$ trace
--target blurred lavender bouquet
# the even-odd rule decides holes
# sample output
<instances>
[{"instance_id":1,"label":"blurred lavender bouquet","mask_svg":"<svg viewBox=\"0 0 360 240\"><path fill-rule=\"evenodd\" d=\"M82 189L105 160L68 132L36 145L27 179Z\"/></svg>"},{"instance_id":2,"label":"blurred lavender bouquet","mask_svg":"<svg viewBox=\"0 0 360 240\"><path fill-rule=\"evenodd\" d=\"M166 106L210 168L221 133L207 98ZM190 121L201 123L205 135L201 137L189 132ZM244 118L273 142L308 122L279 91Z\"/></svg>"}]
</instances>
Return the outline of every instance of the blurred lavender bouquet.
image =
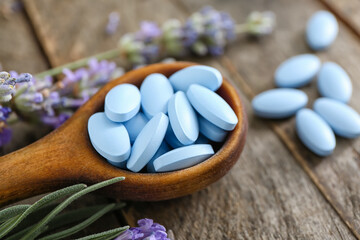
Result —
<instances>
[{"instance_id":1,"label":"blurred lavender bouquet","mask_svg":"<svg viewBox=\"0 0 360 240\"><path fill-rule=\"evenodd\" d=\"M7 72L0 72L0 147L10 142L11 138L11 123L19 120L31 122L35 124L44 124L56 128L66 121L78 107L82 105L106 83L120 76L126 71L121 67L105 59L120 57L128 64L127 68L139 67L169 57L182 58L189 55L203 56L207 55L218 56L223 54L224 48L240 34L246 34L254 36L261 36L271 34L275 25L275 15L271 12L255 12L251 13L244 24L236 24L229 14L215 10L211 7L205 7L198 12L193 13L184 23L176 19L167 20L160 26L153 22L145 21L141 23L139 31L126 34L120 39L118 48L112 50L37 74L33 78L29 73L21 74L13 71ZM113 13L109 17L109 22L106 28L106 32L111 35L116 31L120 17ZM62 74L60 80L53 77Z\"/></svg>"}]
</instances>

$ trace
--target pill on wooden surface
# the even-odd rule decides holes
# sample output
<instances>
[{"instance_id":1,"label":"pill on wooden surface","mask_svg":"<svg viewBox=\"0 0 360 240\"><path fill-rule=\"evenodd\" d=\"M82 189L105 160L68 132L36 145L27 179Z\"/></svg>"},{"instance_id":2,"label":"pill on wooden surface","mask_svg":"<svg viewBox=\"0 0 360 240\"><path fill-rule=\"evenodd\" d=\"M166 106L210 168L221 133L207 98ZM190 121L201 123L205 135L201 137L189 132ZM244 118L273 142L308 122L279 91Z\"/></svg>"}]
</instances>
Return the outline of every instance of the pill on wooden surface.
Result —
<instances>
[{"instance_id":1,"label":"pill on wooden surface","mask_svg":"<svg viewBox=\"0 0 360 240\"><path fill-rule=\"evenodd\" d=\"M153 117L145 126L139 134L136 139L132 147L130 158L128 159L127 166L128 169L134 172L139 172L151 159L159 148L164 138L168 125L169 121L167 116L161 112Z\"/></svg>"},{"instance_id":2,"label":"pill on wooden surface","mask_svg":"<svg viewBox=\"0 0 360 240\"><path fill-rule=\"evenodd\" d=\"M294 115L297 111L306 106L308 99L307 95L302 91L297 89L287 88L281 88L277 89L272 89L261 93L255 97L252 101L252 106L255 114L260 117L274 119L286 118Z\"/></svg>"},{"instance_id":3,"label":"pill on wooden surface","mask_svg":"<svg viewBox=\"0 0 360 240\"><path fill-rule=\"evenodd\" d=\"M191 84L198 84L203 86L215 92L222 84L222 76L220 72L216 69L212 67L201 65L197 65L195 66L191 66L178 71L169 77L171 83L176 91L181 91L186 92Z\"/></svg>"},{"instance_id":4,"label":"pill on wooden surface","mask_svg":"<svg viewBox=\"0 0 360 240\"><path fill-rule=\"evenodd\" d=\"M316 51L325 49L329 47L333 43L337 36L338 32L338 24L336 19L334 15L328 11L321 10L313 14L307 23L306 30L306 39L308 44L310 48Z\"/></svg>"},{"instance_id":5,"label":"pill on wooden surface","mask_svg":"<svg viewBox=\"0 0 360 240\"><path fill-rule=\"evenodd\" d=\"M215 142L220 142L224 141L226 137L228 132L218 127L205 119L201 116L199 114L198 118L199 122L200 132L206 137L211 140Z\"/></svg>"},{"instance_id":6,"label":"pill on wooden surface","mask_svg":"<svg viewBox=\"0 0 360 240\"><path fill-rule=\"evenodd\" d=\"M138 135L141 131L148 121L147 117L141 112L138 112L134 117L127 121L123 123L127 130L130 138L130 142L133 143Z\"/></svg>"},{"instance_id":7,"label":"pill on wooden surface","mask_svg":"<svg viewBox=\"0 0 360 240\"><path fill-rule=\"evenodd\" d=\"M90 140L93 146L97 152L105 158L113 165L120 167L125 167L126 161L129 157L131 148L130 143L128 132L122 123L117 123L110 120L106 117L105 113L100 112L94 114L89 118L88 123L88 131Z\"/></svg>"},{"instance_id":8,"label":"pill on wooden surface","mask_svg":"<svg viewBox=\"0 0 360 240\"><path fill-rule=\"evenodd\" d=\"M158 73L154 73L147 76L141 85L140 89L141 97L141 105L144 112L148 119L150 119L156 114L160 112L167 114L167 110L168 101L174 92L172 87L169 81L163 74Z\"/></svg>"},{"instance_id":9,"label":"pill on wooden surface","mask_svg":"<svg viewBox=\"0 0 360 240\"><path fill-rule=\"evenodd\" d=\"M296 88L301 87L307 84L312 81L315 76L318 72L320 68L321 63L319 58L312 54L303 54L294 56L282 62L276 70L274 77L276 86L280 87L289 88Z\"/></svg>"},{"instance_id":10,"label":"pill on wooden surface","mask_svg":"<svg viewBox=\"0 0 360 240\"><path fill-rule=\"evenodd\" d=\"M346 103L350 100L352 93L352 84L350 78L346 72L342 67L337 64L333 62L327 62L322 65L318 74L318 79L317 84L319 93L324 97L331 98Z\"/></svg>"},{"instance_id":11,"label":"pill on wooden surface","mask_svg":"<svg viewBox=\"0 0 360 240\"><path fill-rule=\"evenodd\" d=\"M173 171L190 167L195 165L203 161L208 158L214 154L214 150L210 144L195 144L193 145L185 146L180 148L174 149L162 155L154 160L154 167L156 172L162 172Z\"/></svg>"},{"instance_id":12,"label":"pill on wooden surface","mask_svg":"<svg viewBox=\"0 0 360 240\"><path fill-rule=\"evenodd\" d=\"M152 158L147 164L146 166L149 173L153 173L156 172L153 163L155 159L156 159L167 152L171 150L167 143L164 141L163 141L160 146L156 153L155 154Z\"/></svg>"},{"instance_id":13,"label":"pill on wooden surface","mask_svg":"<svg viewBox=\"0 0 360 240\"><path fill-rule=\"evenodd\" d=\"M105 98L105 105L104 107L106 116L111 120L115 122L123 122L127 121L136 115L140 109L141 97L140 93L137 87L131 84L120 84L110 90L107 94Z\"/></svg>"},{"instance_id":14,"label":"pill on wooden surface","mask_svg":"<svg viewBox=\"0 0 360 240\"><path fill-rule=\"evenodd\" d=\"M358 113L354 109L347 105L336 100L328 98L320 98L315 101L314 105L314 109L330 126L337 135L347 138L355 138L360 136L360 117Z\"/></svg>"},{"instance_id":15,"label":"pill on wooden surface","mask_svg":"<svg viewBox=\"0 0 360 240\"><path fill-rule=\"evenodd\" d=\"M237 116L227 102L220 96L216 93L212 91L207 88L197 84L192 84L187 91L187 96L191 104L199 114L212 123L217 126L225 130L229 131L233 130L238 122Z\"/></svg>"},{"instance_id":16,"label":"pill on wooden surface","mask_svg":"<svg viewBox=\"0 0 360 240\"><path fill-rule=\"evenodd\" d=\"M336 142L335 138L334 133L330 127L323 118L313 111L309 109L302 109L296 113L296 130L298 135L300 139L306 147L316 154L320 156L326 156L331 154L336 146Z\"/></svg>"},{"instance_id":17,"label":"pill on wooden surface","mask_svg":"<svg viewBox=\"0 0 360 240\"><path fill-rule=\"evenodd\" d=\"M188 100L184 92L178 91L171 97L168 103L168 114L170 122L171 127L175 135L180 142L184 145L188 145L194 143L198 137L199 133L199 126L197 117L195 112Z\"/></svg>"}]
</instances>

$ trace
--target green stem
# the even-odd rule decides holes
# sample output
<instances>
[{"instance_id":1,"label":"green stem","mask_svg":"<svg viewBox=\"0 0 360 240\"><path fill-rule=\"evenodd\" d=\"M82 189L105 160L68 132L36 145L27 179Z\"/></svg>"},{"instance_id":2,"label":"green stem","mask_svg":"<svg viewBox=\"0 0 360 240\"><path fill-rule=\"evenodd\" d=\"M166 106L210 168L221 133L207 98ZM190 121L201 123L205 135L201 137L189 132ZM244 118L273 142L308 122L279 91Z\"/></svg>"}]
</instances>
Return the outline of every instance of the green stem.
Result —
<instances>
[{"instance_id":1,"label":"green stem","mask_svg":"<svg viewBox=\"0 0 360 240\"><path fill-rule=\"evenodd\" d=\"M86 66L91 58L95 58L99 60L111 59L119 56L120 52L118 48L104 52L100 53L99 54L88 57L57 67L48 70L37 74L34 76L37 78L43 78L47 76L54 76L59 74L62 73L63 69L66 68L73 70L82 67Z\"/></svg>"}]
</instances>

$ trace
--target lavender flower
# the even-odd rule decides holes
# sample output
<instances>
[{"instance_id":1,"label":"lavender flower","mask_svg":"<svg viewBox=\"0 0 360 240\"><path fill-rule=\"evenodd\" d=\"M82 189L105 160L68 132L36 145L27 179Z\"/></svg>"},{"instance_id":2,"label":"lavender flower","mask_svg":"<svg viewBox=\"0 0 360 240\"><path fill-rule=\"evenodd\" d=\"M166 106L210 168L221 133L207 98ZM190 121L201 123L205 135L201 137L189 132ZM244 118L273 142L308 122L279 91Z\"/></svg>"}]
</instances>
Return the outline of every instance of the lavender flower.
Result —
<instances>
[{"instance_id":1,"label":"lavender flower","mask_svg":"<svg viewBox=\"0 0 360 240\"><path fill-rule=\"evenodd\" d=\"M6 122L10 115L11 111L12 110L8 107L4 107L0 105L0 147L8 143L11 139L12 134L11 130L6 123Z\"/></svg>"},{"instance_id":2,"label":"lavender flower","mask_svg":"<svg viewBox=\"0 0 360 240\"><path fill-rule=\"evenodd\" d=\"M251 13L247 19L246 28L247 32L251 35L261 36L271 34L275 26L275 15L272 11L258 12L256 11Z\"/></svg>"},{"instance_id":3,"label":"lavender flower","mask_svg":"<svg viewBox=\"0 0 360 240\"><path fill-rule=\"evenodd\" d=\"M109 35L113 35L116 31L119 25L120 21L120 17L119 13L115 12L111 12L108 17L108 22L106 28L106 33Z\"/></svg>"},{"instance_id":4,"label":"lavender flower","mask_svg":"<svg viewBox=\"0 0 360 240\"><path fill-rule=\"evenodd\" d=\"M3 72L0 72L0 102L9 102L12 98L13 95L16 91L15 85L18 83L22 83L29 82L31 81L32 77L29 73L25 73L18 75L19 74L13 75L5 71L1 71Z\"/></svg>"},{"instance_id":5,"label":"lavender flower","mask_svg":"<svg viewBox=\"0 0 360 240\"><path fill-rule=\"evenodd\" d=\"M148 219L146 218L138 221L138 223L139 227L137 227L131 228L127 230L114 240L170 240L167 236L166 230L165 227L157 223L154 223L152 219Z\"/></svg>"}]
</instances>

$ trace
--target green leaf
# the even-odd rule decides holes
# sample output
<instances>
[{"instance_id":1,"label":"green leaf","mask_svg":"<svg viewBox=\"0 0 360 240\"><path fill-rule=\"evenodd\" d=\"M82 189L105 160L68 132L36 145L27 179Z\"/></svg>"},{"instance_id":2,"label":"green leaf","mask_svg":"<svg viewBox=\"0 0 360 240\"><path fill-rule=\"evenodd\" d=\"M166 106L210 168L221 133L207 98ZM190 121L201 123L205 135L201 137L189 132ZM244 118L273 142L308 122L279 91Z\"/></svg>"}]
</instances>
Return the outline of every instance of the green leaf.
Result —
<instances>
[{"instance_id":1,"label":"green leaf","mask_svg":"<svg viewBox=\"0 0 360 240\"><path fill-rule=\"evenodd\" d=\"M47 231L53 231L62 227L78 222L87 218L94 214L103 208L107 206L106 204L102 204L89 207L84 207L79 209L71 210L56 216L53 220L49 223ZM8 237L7 236L7 240L18 240L33 228L37 222L38 222L44 217L53 209L48 209L50 210L43 214L42 218L38 219L37 220L38 215L36 215L35 222L33 222L33 225L28 225L20 231L16 231L21 224L14 230L16 233ZM125 203L121 202L116 204L112 211L117 210L125 206Z\"/></svg>"},{"instance_id":2,"label":"green leaf","mask_svg":"<svg viewBox=\"0 0 360 240\"><path fill-rule=\"evenodd\" d=\"M116 228L111 230L105 231L100 233L94 234L84 237L76 239L77 240L101 240L105 238L105 237L109 237L114 235L117 236L119 235L126 230L129 229L129 226L125 226L125 227Z\"/></svg>"},{"instance_id":3,"label":"green leaf","mask_svg":"<svg viewBox=\"0 0 360 240\"><path fill-rule=\"evenodd\" d=\"M21 240L35 239L40 233L38 231L42 226L46 225L60 212L66 207L74 201L80 197L86 194L104 187L115 183L121 181L125 179L124 177L117 177L112 179L101 182L88 187L74 194L68 198L63 202L60 204L51 212L43 219L30 230L26 235L21 238Z\"/></svg>"},{"instance_id":4,"label":"green leaf","mask_svg":"<svg viewBox=\"0 0 360 240\"><path fill-rule=\"evenodd\" d=\"M42 238L39 239L41 240L56 240L64 238L72 235L78 232L87 227L100 218L104 215L112 210L113 210L116 205L117 204L110 204L108 205L96 213L89 218L82 222L72 227L67 229L60 232L55 233Z\"/></svg>"},{"instance_id":5,"label":"green leaf","mask_svg":"<svg viewBox=\"0 0 360 240\"><path fill-rule=\"evenodd\" d=\"M28 208L20 215L14 218L14 221L6 227L2 228L1 226L0 228L0 239L3 237L19 224L23 219L33 212L51 202L61 198L67 195L73 194L87 187L86 186L85 184L78 184L76 185L64 188L49 194L45 196L36 202Z\"/></svg>"},{"instance_id":6,"label":"green leaf","mask_svg":"<svg viewBox=\"0 0 360 240\"><path fill-rule=\"evenodd\" d=\"M26 209L27 209L32 205L19 205L15 206L9 207L0 211L0 222L3 222L11 218L23 213Z\"/></svg>"}]
</instances>

